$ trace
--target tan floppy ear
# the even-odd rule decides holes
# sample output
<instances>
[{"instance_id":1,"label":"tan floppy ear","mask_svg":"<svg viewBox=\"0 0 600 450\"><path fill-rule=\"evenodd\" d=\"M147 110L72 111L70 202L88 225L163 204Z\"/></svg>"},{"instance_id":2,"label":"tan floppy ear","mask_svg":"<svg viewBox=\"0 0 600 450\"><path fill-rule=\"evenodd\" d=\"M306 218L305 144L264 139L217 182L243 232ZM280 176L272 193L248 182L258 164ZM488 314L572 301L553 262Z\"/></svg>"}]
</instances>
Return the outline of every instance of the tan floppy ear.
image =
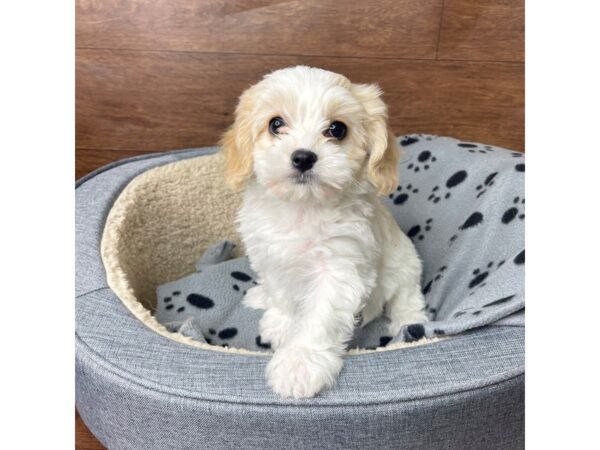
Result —
<instances>
[{"instance_id":1,"label":"tan floppy ear","mask_svg":"<svg viewBox=\"0 0 600 450\"><path fill-rule=\"evenodd\" d=\"M226 183L234 190L238 191L242 189L247 180L252 176L253 166L253 161L252 150L253 144L252 129L252 107L255 95L253 89L249 87L241 96L235 112L235 120L233 124L225 133L220 142L225 158L225 166L224 173Z\"/></svg>"},{"instance_id":2,"label":"tan floppy ear","mask_svg":"<svg viewBox=\"0 0 600 450\"><path fill-rule=\"evenodd\" d=\"M398 163L400 156L400 149L394 136L387 124L387 107L381 99L382 91L377 85L367 84L353 84L352 91L362 103L368 115L368 120L366 124L367 132L367 144L369 148L369 157L367 165L368 178L377 189L379 194L388 194L395 190L398 183Z\"/></svg>"}]
</instances>

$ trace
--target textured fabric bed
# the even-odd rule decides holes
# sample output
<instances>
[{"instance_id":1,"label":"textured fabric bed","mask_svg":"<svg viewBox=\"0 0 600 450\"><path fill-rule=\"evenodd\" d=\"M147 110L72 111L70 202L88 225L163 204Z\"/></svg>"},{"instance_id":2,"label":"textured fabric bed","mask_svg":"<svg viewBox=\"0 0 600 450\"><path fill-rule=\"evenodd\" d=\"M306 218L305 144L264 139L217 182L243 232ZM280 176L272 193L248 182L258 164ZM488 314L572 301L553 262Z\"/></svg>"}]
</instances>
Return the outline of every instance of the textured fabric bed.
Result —
<instances>
[{"instance_id":1,"label":"textured fabric bed","mask_svg":"<svg viewBox=\"0 0 600 450\"><path fill-rule=\"evenodd\" d=\"M243 253L231 224L239 198L227 192L220 179L219 157L213 147L156 154L115 163L78 181L76 192L76 397L78 411L91 430L108 448L156 449L175 448L343 448L512 449L524 447L524 334L522 309L486 327L478 326L455 336L439 339L427 337L413 343L391 343L383 349L349 353L336 387L310 400L283 400L271 391L263 379L268 353L209 345L169 331L154 319L156 287L194 272L197 259L212 244L224 238L238 243L236 258ZM450 139L446 152L464 152L488 160L485 167L474 172L467 168L470 179L481 179L472 188L481 192L495 164L497 150L479 154L486 146L460 147ZM463 279L450 277L449 271L435 281L440 264L434 264L424 275L424 288L431 279L430 293L439 290L442 297ZM457 237L450 248L469 238L483 249L496 246L509 250L506 242L483 240L471 233L478 229L458 230L466 218L456 214ZM502 217L511 207L520 209L510 224L519 224L522 206L506 206L515 199L507 197L495 203L491 210ZM483 256L481 261L464 261L471 272L462 274L467 285L490 260ZM405 137L408 151L428 136ZM421 216L404 224L398 215L402 227L421 225ZM512 260L507 255L505 264L482 282L493 283L492 277ZM519 156L509 154L508 164L522 163ZM409 206L414 197L408 198L396 207ZM491 188L504 189L499 177ZM515 242L516 257L522 248L522 242ZM172 242L181 242L181 246L173 251ZM424 220L431 216L422 210ZM409 184L408 176L400 183Z\"/></svg>"},{"instance_id":2,"label":"textured fabric bed","mask_svg":"<svg viewBox=\"0 0 600 450\"><path fill-rule=\"evenodd\" d=\"M524 291L524 203L524 159L522 154L490 146L461 142L453 139L431 136L413 136L404 139L404 155L400 163L400 184L385 202L403 230L414 242L424 262L423 289L431 322L423 326L416 324L407 326L396 336L390 336L387 330L388 319L381 318L357 330L348 347L373 348L395 342L454 335L476 327L486 326L509 317L513 325L523 325ZM198 341L253 350L268 350L270 345L258 335L258 321L263 313L243 306L241 302L246 291L254 285L255 276L246 257L231 260L234 244L225 242L212 247L199 259L194 273L162 285L157 288L156 318L170 330L189 336Z\"/></svg>"}]
</instances>

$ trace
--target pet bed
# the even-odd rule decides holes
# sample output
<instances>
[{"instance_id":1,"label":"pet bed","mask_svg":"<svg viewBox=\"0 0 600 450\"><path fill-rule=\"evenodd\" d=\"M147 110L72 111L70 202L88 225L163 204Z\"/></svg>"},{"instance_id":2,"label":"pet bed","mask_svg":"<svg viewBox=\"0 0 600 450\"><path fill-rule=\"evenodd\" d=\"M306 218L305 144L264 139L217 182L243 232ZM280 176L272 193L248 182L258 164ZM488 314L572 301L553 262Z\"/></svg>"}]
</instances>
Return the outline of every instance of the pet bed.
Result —
<instances>
[{"instance_id":1,"label":"pet bed","mask_svg":"<svg viewBox=\"0 0 600 450\"><path fill-rule=\"evenodd\" d=\"M253 278L232 223L241 196L226 189L221 178L221 157L214 148L194 149L143 156L114 163L78 180L76 191L76 397L78 411L93 433L109 448L419 448L522 448L524 444L524 240L523 154L495 147L426 135L402 136L404 155L400 163L400 187L385 201L403 229L413 240L424 262L423 288L431 321L423 326L406 326L398 336L386 336L384 318L358 331L345 358L345 366L334 388L308 400L281 399L269 389L263 376L270 350L256 333L257 312L238 306Z\"/></svg>"}]
</instances>

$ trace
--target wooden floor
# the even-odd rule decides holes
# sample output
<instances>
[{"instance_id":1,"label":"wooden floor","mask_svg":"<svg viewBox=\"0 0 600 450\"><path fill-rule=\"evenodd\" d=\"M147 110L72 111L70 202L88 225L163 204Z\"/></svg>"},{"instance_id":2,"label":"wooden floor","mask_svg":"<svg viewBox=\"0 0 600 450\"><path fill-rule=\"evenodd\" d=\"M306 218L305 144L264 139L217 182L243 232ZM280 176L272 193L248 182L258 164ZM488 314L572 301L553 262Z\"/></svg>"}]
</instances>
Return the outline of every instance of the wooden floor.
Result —
<instances>
[{"instance_id":1,"label":"wooden floor","mask_svg":"<svg viewBox=\"0 0 600 450\"><path fill-rule=\"evenodd\" d=\"M289 65L306 64L337 71L358 82L378 82L383 89L390 111L392 129L397 133L426 133L448 135L469 141L478 141L524 151L524 0L313 0L118 0L76 0L76 178L113 160L150 152L181 148L214 145L230 122L238 95L266 72ZM81 421L77 421L77 449L103 448L94 443Z\"/></svg>"}]
</instances>

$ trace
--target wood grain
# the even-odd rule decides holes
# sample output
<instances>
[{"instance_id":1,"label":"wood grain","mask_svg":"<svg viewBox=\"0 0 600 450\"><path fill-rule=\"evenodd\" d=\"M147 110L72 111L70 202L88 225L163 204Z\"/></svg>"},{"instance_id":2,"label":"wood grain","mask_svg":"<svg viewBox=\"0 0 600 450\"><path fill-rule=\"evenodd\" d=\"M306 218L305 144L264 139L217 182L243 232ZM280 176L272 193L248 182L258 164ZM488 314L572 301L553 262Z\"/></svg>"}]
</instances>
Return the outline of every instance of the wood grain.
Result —
<instances>
[{"instance_id":1,"label":"wood grain","mask_svg":"<svg viewBox=\"0 0 600 450\"><path fill-rule=\"evenodd\" d=\"M391 126L399 134L413 132L449 135L522 150L524 146L523 101L523 66L519 63L488 63L472 62L368 60L345 58L231 55L182 52L153 52L98 50L78 50L77 55L77 146L84 148L154 151L166 149L214 145L232 119L232 114L239 94L270 70L300 63L317 66L343 73L355 82L379 82L385 93L385 99L390 108Z\"/></svg>"},{"instance_id":2,"label":"wood grain","mask_svg":"<svg viewBox=\"0 0 600 450\"><path fill-rule=\"evenodd\" d=\"M105 450L105 448L93 435L89 430L79 415L79 414L76 410L75 419L75 450Z\"/></svg>"},{"instance_id":3,"label":"wood grain","mask_svg":"<svg viewBox=\"0 0 600 450\"><path fill-rule=\"evenodd\" d=\"M193 51L235 53L348 56L380 56L435 59L442 0L379 0L375 2L366 1L308 0L285 1L279 0L165 0L153 1L143 0L113 1L79 0L76 4L77 23L76 36L78 47L99 48Z\"/></svg>"},{"instance_id":4,"label":"wood grain","mask_svg":"<svg viewBox=\"0 0 600 450\"><path fill-rule=\"evenodd\" d=\"M445 0L438 55L438 59L457 60L512 61L524 61L524 0Z\"/></svg>"}]
</instances>

